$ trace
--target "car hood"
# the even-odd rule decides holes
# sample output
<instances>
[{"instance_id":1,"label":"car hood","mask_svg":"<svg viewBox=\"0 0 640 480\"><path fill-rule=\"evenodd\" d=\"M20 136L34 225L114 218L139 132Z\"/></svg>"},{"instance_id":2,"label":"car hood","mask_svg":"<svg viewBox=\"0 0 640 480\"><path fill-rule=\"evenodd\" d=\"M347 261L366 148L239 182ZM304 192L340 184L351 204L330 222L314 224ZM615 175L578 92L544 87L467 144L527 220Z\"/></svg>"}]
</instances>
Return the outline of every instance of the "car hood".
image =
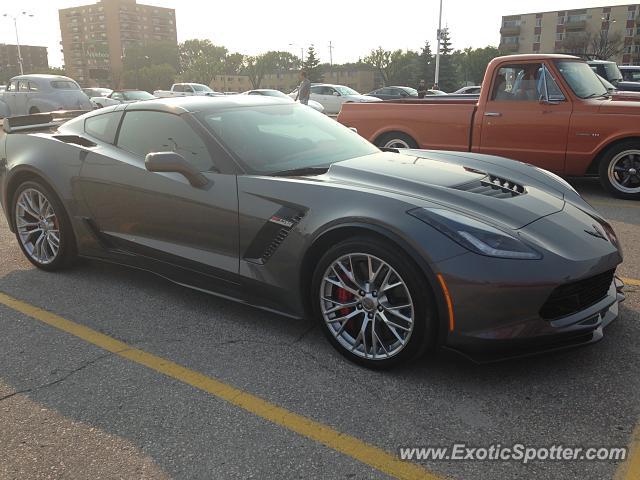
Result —
<instances>
[{"instance_id":1,"label":"car hood","mask_svg":"<svg viewBox=\"0 0 640 480\"><path fill-rule=\"evenodd\" d=\"M619 114L636 115L640 114L640 105L638 102L639 98L635 98L634 92L626 92L615 93L612 98L601 103L599 110L600 113L607 114ZM635 94L640 95L640 92Z\"/></svg>"},{"instance_id":2,"label":"car hood","mask_svg":"<svg viewBox=\"0 0 640 480\"><path fill-rule=\"evenodd\" d=\"M323 177L328 181L372 189L419 199L484 218L512 229L519 229L541 218L563 210L565 201L562 184L544 171L523 163L486 155L451 152L439 152L420 150L404 150L403 153L384 152L335 163Z\"/></svg>"}]
</instances>

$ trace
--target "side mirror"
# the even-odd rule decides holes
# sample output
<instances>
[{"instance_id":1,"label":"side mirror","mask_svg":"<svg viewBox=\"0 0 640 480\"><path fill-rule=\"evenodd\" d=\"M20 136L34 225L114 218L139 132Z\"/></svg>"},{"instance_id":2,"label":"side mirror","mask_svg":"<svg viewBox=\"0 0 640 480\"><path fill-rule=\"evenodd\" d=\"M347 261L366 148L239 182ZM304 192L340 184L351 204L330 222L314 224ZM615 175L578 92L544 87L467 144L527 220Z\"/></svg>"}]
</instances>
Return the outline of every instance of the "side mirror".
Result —
<instances>
[{"instance_id":1,"label":"side mirror","mask_svg":"<svg viewBox=\"0 0 640 480\"><path fill-rule=\"evenodd\" d=\"M340 96L341 96L339 92L333 92L333 96L339 97Z\"/></svg>"},{"instance_id":2,"label":"side mirror","mask_svg":"<svg viewBox=\"0 0 640 480\"><path fill-rule=\"evenodd\" d=\"M205 176L185 160L183 156L177 153L169 151L170 152L160 152L147 154L145 160L145 166L148 171L153 172L171 172L178 173L184 176L193 187L201 188L207 185L209 181Z\"/></svg>"}]
</instances>

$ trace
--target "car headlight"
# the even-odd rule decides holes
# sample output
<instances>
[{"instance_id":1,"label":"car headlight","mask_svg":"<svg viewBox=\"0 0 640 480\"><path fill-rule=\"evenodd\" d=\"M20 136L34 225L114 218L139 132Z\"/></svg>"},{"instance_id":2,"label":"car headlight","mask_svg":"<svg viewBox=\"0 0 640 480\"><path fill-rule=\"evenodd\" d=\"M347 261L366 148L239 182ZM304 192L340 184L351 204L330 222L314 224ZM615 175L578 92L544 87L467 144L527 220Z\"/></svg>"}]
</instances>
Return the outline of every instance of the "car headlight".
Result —
<instances>
[{"instance_id":1,"label":"car headlight","mask_svg":"<svg viewBox=\"0 0 640 480\"><path fill-rule=\"evenodd\" d=\"M432 226L457 243L471 251L482 255L501 258L534 260L543 258L541 254L514 236L483 222L465 215L452 211L439 208L418 208L407 212L411 215Z\"/></svg>"}]
</instances>

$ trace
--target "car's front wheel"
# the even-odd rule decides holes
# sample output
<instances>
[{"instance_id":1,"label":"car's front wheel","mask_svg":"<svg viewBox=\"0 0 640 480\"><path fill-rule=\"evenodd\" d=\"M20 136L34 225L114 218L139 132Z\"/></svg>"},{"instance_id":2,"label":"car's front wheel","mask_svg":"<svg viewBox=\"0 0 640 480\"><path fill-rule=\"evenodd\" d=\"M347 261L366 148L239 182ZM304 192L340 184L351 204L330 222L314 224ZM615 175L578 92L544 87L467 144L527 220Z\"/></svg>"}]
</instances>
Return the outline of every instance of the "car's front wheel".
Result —
<instances>
[{"instance_id":1,"label":"car's front wheel","mask_svg":"<svg viewBox=\"0 0 640 480\"><path fill-rule=\"evenodd\" d=\"M625 142L615 146L608 150L602 159L599 166L599 172L601 183L609 192L618 197L630 199L640 199L640 145L636 142Z\"/></svg>"},{"instance_id":2,"label":"car's front wheel","mask_svg":"<svg viewBox=\"0 0 640 480\"><path fill-rule=\"evenodd\" d=\"M38 181L26 181L19 186L15 192L13 199L13 221L17 239L21 249L29 261L39 268L51 271L60 269L69 265L75 257L75 241L70 223L62 205L55 194L47 187Z\"/></svg>"},{"instance_id":3,"label":"car's front wheel","mask_svg":"<svg viewBox=\"0 0 640 480\"><path fill-rule=\"evenodd\" d=\"M312 302L315 314L325 334L333 346L348 359L369 368L387 368L416 358L435 342L435 306L432 293L422 274L411 259L392 245L376 238L358 237L343 241L332 247L322 256L315 270L312 286Z\"/></svg>"}]
</instances>

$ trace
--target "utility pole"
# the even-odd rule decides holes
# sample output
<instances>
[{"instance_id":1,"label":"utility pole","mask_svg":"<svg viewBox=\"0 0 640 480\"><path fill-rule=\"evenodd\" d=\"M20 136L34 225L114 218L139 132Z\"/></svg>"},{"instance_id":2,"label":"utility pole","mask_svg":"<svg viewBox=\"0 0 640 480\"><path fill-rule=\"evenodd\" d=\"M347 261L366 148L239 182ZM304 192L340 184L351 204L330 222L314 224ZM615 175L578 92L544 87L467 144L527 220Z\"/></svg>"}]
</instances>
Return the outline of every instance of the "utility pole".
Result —
<instances>
[{"instance_id":1,"label":"utility pole","mask_svg":"<svg viewBox=\"0 0 640 480\"><path fill-rule=\"evenodd\" d=\"M20 44L18 32L17 22L18 16L10 15L6 13L2 16L13 19L14 23L15 32L16 38L17 54L20 72L20 76L24 74L23 65L23 60L21 54ZM33 17L33 14L29 14L23 11L21 14L22 15L30 17Z\"/></svg>"},{"instance_id":2,"label":"utility pole","mask_svg":"<svg viewBox=\"0 0 640 480\"><path fill-rule=\"evenodd\" d=\"M440 0L439 20L438 24L437 37L437 42L436 59L435 70L434 89L438 89L439 76L440 64L440 55L441 35L442 31L441 27L442 21L442 6L443 0Z\"/></svg>"},{"instance_id":3,"label":"utility pole","mask_svg":"<svg viewBox=\"0 0 640 480\"><path fill-rule=\"evenodd\" d=\"M330 65L331 67L333 66L333 62L332 58L333 49L336 48L332 46L332 41L330 41L329 44L330 61Z\"/></svg>"}]
</instances>

